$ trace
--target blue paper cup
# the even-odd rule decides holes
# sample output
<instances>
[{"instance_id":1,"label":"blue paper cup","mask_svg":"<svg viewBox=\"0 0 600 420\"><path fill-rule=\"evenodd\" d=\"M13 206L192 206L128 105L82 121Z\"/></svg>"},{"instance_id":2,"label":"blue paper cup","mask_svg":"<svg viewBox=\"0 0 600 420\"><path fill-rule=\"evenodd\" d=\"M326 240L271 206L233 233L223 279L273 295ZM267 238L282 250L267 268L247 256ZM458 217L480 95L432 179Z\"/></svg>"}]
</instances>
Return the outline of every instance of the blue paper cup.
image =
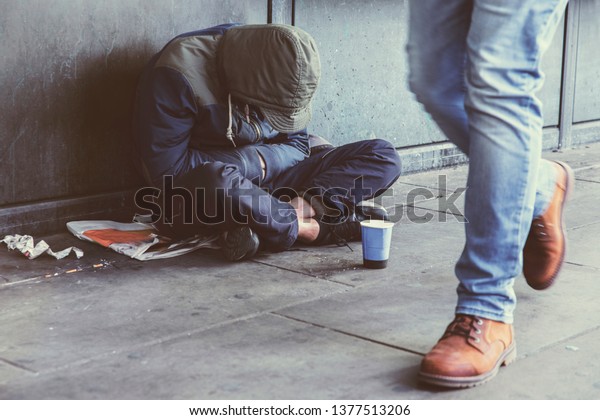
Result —
<instances>
[{"instance_id":1,"label":"blue paper cup","mask_svg":"<svg viewBox=\"0 0 600 420\"><path fill-rule=\"evenodd\" d=\"M380 220L361 221L363 258L363 264L365 268L379 269L386 268L389 257L390 246L391 242L392 230L394 223Z\"/></svg>"}]
</instances>

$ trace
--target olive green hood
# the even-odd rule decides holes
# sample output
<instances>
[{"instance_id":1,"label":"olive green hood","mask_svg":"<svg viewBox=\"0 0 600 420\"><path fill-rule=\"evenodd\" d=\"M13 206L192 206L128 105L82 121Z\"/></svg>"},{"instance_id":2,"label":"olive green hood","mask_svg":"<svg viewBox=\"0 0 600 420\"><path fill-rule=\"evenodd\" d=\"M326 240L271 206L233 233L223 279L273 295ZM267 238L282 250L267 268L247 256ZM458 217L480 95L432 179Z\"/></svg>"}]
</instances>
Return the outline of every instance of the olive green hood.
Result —
<instances>
[{"instance_id":1,"label":"olive green hood","mask_svg":"<svg viewBox=\"0 0 600 420\"><path fill-rule=\"evenodd\" d=\"M306 128L311 118L311 101L319 82L321 70L319 56L315 41L308 33L296 27L285 25L267 24L269 25L249 25L234 27L227 31L221 41L219 54L221 66L229 92L232 96L249 104L257 106L275 130L286 133L297 131Z\"/></svg>"}]
</instances>

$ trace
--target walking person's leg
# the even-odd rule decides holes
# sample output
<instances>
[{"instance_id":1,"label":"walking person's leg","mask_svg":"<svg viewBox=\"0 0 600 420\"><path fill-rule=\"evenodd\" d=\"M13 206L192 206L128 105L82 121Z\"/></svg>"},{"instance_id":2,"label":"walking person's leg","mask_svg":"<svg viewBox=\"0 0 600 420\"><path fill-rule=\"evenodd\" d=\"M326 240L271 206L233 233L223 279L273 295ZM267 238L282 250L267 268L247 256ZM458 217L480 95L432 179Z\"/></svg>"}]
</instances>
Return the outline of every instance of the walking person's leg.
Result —
<instances>
[{"instance_id":1,"label":"walking person's leg","mask_svg":"<svg viewBox=\"0 0 600 420\"><path fill-rule=\"evenodd\" d=\"M427 101L431 105L439 94L451 98L449 111L444 114L431 112L448 136L460 136L457 144L469 154L470 164L465 209L466 223L466 245L455 271L459 279L457 316L438 343L425 358L421 367L420 377L428 382L447 386L462 387L480 384L494 376L502 363L507 363L516 355L511 325L516 301L512 285L522 266L522 252L534 215L543 214L550 204L557 186L558 168L550 163L540 165L542 120L540 103L534 95L541 85L540 58L550 41L566 4L566 0L512 0L499 3L489 0L454 2L420 0L411 2L411 32L421 33L423 27L436 28L439 20L451 33L447 33L450 51L459 51L449 62L451 67L461 64L460 54L464 56L460 69L466 68L466 84L464 88L466 119L462 118L456 81L460 70L454 70L447 79L455 83L450 95L441 85ZM429 40L439 43L431 49L426 43L422 53L412 52L411 61L424 62L421 56L440 50L440 43L447 43L439 33ZM429 63L433 64L434 57L429 56ZM448 62L442 57L440 66Z\"/></svg>"},{"instance_id":2,"label":"walking person's leg","mask_svg":"<svg viewBox=\"0 0 600 420\"><path fill-rule=\"evenodd\" d=\"M489 0L476 0L468 40L466 109L469 123L469 175L465 207L467 243L456 269L460 281L458 312L469 313L504 322L511 322L515 302L512 287L513 279L520 274L522 263L521 254L533 217L541 156L542 120L541 102L535 96L543 81L540 66L541 56L548 46L566 5L566 0L511 0L500 3ZM545 178L556 179L556 174L549 173Z\"/></svg>"}]
</instances>

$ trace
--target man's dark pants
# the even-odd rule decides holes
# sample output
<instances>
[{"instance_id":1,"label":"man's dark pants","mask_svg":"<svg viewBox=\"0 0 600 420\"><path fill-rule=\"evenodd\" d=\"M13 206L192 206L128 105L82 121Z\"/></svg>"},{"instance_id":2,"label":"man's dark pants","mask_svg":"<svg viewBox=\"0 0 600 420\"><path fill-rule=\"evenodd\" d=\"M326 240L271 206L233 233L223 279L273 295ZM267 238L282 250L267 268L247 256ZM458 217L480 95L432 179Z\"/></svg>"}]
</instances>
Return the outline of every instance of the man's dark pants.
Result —
<instances>
[{"instance_id":1,"label":"man's dark pants","mask_svg":"<svg viewBox=\"0 0 600 420\"><path fill-rule=\"evenodd\" d=\"M317 152L274 178L271 182L264 184L256 177L249 179L243 154L235 153L203 151L207 162L175 180L170 195L177 195L173 201L173 217L166 229L166 234L179 238L225 231L241 225L247 225L256 232L268 250L279 251L287 249L296 241L298 234L297 214L288 201L300 192L307 191L312 195L323 196L327 206L337 209L347 216L358 202L378 196L390 187L400 175L400 160L394 147L385 140L376 139L361 141Z\"/></svg>"}]
</instances>

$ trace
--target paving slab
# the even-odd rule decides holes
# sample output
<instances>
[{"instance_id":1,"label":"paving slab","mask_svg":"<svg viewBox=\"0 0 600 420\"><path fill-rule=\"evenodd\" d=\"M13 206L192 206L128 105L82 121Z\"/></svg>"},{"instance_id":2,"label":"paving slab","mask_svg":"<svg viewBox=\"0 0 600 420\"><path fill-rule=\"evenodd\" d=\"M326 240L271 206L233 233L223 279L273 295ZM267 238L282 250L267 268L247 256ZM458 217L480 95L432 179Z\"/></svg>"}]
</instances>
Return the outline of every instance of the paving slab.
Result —
<instances>
[{"instance_id":1,"label":"paving slab","mask_svg":"<svg viewBox=\"0 0 600 420\"><path fill-rule=\"evenodd\" d=\"M297 305L277 311L279 314L301 321L404 349L408 351L423 355L430 349L451 319L456 301L455 289L456 283L450 270L444 272L434 269L426 273L413 276L404 276L400 273L386 282L381 281L376 285L353 290L350 292L322 299L318 302Z\"/></svg>"},{"instance_id":2,"label":"paving slab","mask_svg":"<svg viewBox=\"0 0 600 420\"><path fill-rule=\"evenodd\" d=\"M362 265L362 248L360 242L349 243L350 248L344 246L306 247L297 247L292 251L275 254L261 254L253 260L264 264L354 286L359 286L399 273L419 272L437 264L453 264L460 254L464 233L464 225L451 216L444 222L436 219L443 216L438 213L422 211L422 214L428 214L434 220L428 221L424 219L411 221L407 216L394 226L388 270L375 270L365 269Z\"/></svg>"},{"instance_id":3,"label":"paving slab","mask_svg":"<svg viewBox=\"0 0 600 420\"><path fill-rule=\"evenodd\" d=\"M544 152L543 157L550 160L559 160L567 163L574 169L584 168L592 166L597 166L600 162L600 143L593 144L588 144L553 152Z\"/></svg>"},{"instance_id":4,"label":"paving slab","mask_svg":"<svg viewBox=\"0 0 600 420\"><path fill-rule=\"evenodd\" d=\"M559 342L537 354L520 360L506 368L502 368L498 376L491 382L484 386L463 391L460 395L439 391L438 395L440 399L448 397L466 399L554 400L600 400L600 360L596 357L600 343L600 332L597 328L588 332L565 341ZM581 412L573 417L582 416Z\"/></svg>"},{"instance_id":5,"label":"paving slab","mask_svg":"<svg viewBox=\"0 0 600 420\"><path fill-rule=\"evenodd\" d=\"M569 230L586 226L591 224L600 222L600 212L597 210L600 205L600 183L578 180L565 210L565 224ZM452 215L464 216L464 203L465 195L462 190L457 190L441 198L420 201L414 204L415 209L414 214L422 214L422 210L445 213Z\"/></svg>"},{"instance_id":6,"label":"paving slab","mask_svg":"<svg viewBox=\"0 0 600 420\"><path fill-rule=\"evenodd\" d=\"M568 238L566 256L566 261L576 264L583 265L600 269L600 221L597 223L584 226L579 229L570 230L568 233Z\"/></svg>"},{"instance_id":7,"label":"paving slab","mask_svg":"<svg viewBox=\"0 0 600 420\"><path fill-rule=\"evenodd\" d=\"M413 372L420 361L417 356L320 328L271 315L265 315L140 349L135 352L119 354L106 360L92 362L77 369L68 369L40 375L36 378L21 380L4 389L0 388L0 398L89 399L105 398L115 399L346 399L405 398L418 395Z\"/></svg>"},{"instance_id":8,"label":"paving slab","mask_svg":"<svg viewBox=\"0 0 600 420\"><path fill-rule=\"evenodd\" d=\"M570 199L567 203L564 214L564 220L568 231L596 223L600 223L600 212L598 208L600 204L600 182L596 183L587 181L577 180Z\"/></svg>"},{"instance_id":9,"label":"paving slab","mask_svg":"<svg viewBox=\"0 0 600 420\"><path fill-rule=\"evenodd\" d=\"M433 190L448 191L453 191L466 185L468 173L468 164L465 164L432 171L413 173L401 176L398 180L403 184L415 186L431 188Z\"/></svg>"},{"instance_id":10,"label":"paving slab","mask_svg":"<svg viewBox=\"0 0 600 420\"><path fill-rule=\"evenodd\" d=\"M465 166L461 167L449 168L443 171L437 171L429 176L423 176L423 174L411 174L403 176L384 193L373 200L378 204L386 208L392 221L397 222L407 218L409 213L414 213L413 206L417 206L422 203L426 203L452 196L460 193L463 189L466 177Z\"/></svg>"},{"instance_id":11,"label":"paving slab","mask_svg":"<svg viewBox=\"0 0 600 420\"><path fill-rule=\"evenodd\" d=\"M585 181L597 183L600 183L600 164L596 165L598 166L589 167L576 172L576 179L581 181Z\"/></svg>"},{"instance_id":12,"label":"paving slab","mask_svg":"<svg viewBox=\"0 0 600 420\"><path fill-rule=\"evenodd\" d=\"M68 271L92 271L97 270L94 265L104 267L116 262L122 262L130 259L93 243L79 240L68 232L54 234L34 238L36 244L40 240L45 240L53 251L57 251L73 246L77 247L84 251L84 256L78 260L73 254L61 260L57 260L45 254L33 260L29 260L17 251L9 251L4 244L0 244L0 286L4 284L52 277L63 274ZM27 234L27 232L15 232L11 234Z\"/></svg>"},{"instance_id":13,"label":"paving slab","mask_svg":"<svg viewBox=\"0 0 600 420\"><path fill-rule=\"evenodd\" d=\"M446 191L436 186L436 187L423 186L405 183L399 180L395 183L386 191L384 193L373 200L378 204L383 206L391 212L395 206L405 205L408 203L412 204L437 198L444 196L449 188Z\"/></svg>"},{"instance_id":14,"label":"paving slab","mask_svg":"<svg viewBox=\"0 0 600 420\"><path fill-rule=\"evenodd\" d=\"M447 193L451 193L466 186L468 173L468 164L454 166L432 171L413 173L401 176L398 181L393 187L403 194L396 194L396 196L406 197L408 191L411 191L412 187L425 187L434 192ZM550 160L560 160L569 164L572 168L576 170L578 178L600 181L600 144L594 144L558 151L549 151L543 153L543 158Z\"/></svg>"},{"instance_id":15,"label":"paving slab","mask_svg":"<svg viewBox=\"0 0 600 420\"><path fill-rule=\"evenodd\" d=\"M154 261L97 272L86 272L0 288L0 358L16 363L37 372L54 369L58 366L73 364L155 342L203 329L253 314L347 289L346 286L301 275L251 262L236 264L223 263L212 256L198 254L167 261Z\"/></svg>"},{"instance_id":16,"label":"paving slab","mask_svg":"<svg viewBox=\"0 0 600 420\"><path fill-rule=\"evenodd\" d=\"M35 375L27 370L13 365L3 360L0 360L0 395L2 389L5 384L13 383L21 379L33 379Z\"/></svg>"},{"instance_id":17,"label":"paving slab","mask_svg":"<svg viewBox=\"0 0 600 420\"><path fill-rule=\"evenodd\" d=\"M437 341L453 317L456 300L455 290L458 283L454 278L452 267L448 265L438 265L417 274L406 274L395 272L388 279L380 279L377 284L351 290L312 302L287 307L277 312L290 318L405 349L420 354L426 353ZM597 280L600 272L592 268L566 264L555 286L543 292L537 292L527 286L524 279L520 276L515 283L518 305L515 317L515 325L521 357L532 354L549 345L600 325L600 313L596 311L586 311L582 313L581 308L594 308L597 303L597 297L600 293L600 285Z\"/></svg>"},{"instance_id":18,"label":"paving slab","mask_svg":"<svg viewBox=\"0 0 600 420\"><path fill-rule=\"evenodd\" d=\"M555 337L551 344L523 354L523 340L518 341L522 354L514 365L502 370L497 379L483 387L470 390L448 391L417 384L416 377L420 356L335 330L289 319L265 314L256 317L156 343L76 366L66 366L37 376L13 380L9 387L0 388L0 398L93 399L97 398L120 399L394 399L483 399L596 398L598 363L588 364L600 341L595 327L577 333L577 325L563 339ZM373 312L364 310L355 302L348 302L340 314L354 322L353 313L367 315ZM539 330L542 336L550 332L531 321L530 314L524 314L530 329L521 328L519 338ZM432 304L413 327L424 326L436 314ZM572 319L549 301L548 306L569 324ZM370 302L379 316L386 311L381 309L381 302L376 299ZM555 329L563 327L553 319L546 319L544 325L554 325ZM321 307L331 308L332 302L332 299L321 301ZM361 288L348 293L366 293L370 288ZM401 317L405 318L410 309L403 306ZM586 353L574 353L573 348L585 349ZM437 337L440 331L431 331L429 335ZM419 340L418 334L412 334L412 340ZM576 362L574 367L572 358L581 356ZM396 321L395 325L399 330L402 324ZM590 304L579 300L579 305Z\"/></svg>"},{"instance_id":19,"label":"paving slab","mask_svg":"<svg viewBox=\"0 0 600 420\"><path fill-rule=\"evenodd\" d=\"M600 372L594 357L600 344L600 313L596 311L600 271L600 222L596 211L600 180L600 144L544 155L568 162L577 170L578 185L566 216L570 239L565 266L555 286L544 292L533 291L519 277L515 287L519 302L515 322L520 357L488 385L470 390L444 391L417 384L416 375L421 357L437 340L454 313L456 284L452 269L464 243L464 220L451 217L441 221L440 202L466 183L467 166L401 177L385 207L394 208L415 198L415 208L404 206L395 226L390 265L386 270L363 269L360 242L347 247L298 247L286 253L260 255L252 261L236 264L224 262L218 251L205 250L174 259L142 263L64 234L45 237L53 248L75 245L87 251L83 260L68 259L59 261L44 257L34 262L0 248L0 377L0 398L86 398L323 399L525 399L598 398ZM415 196L415 188L429 189L432 195ZM445 188L440 187L440 175L447 175Z\"/></svg>"}]
</instances>

